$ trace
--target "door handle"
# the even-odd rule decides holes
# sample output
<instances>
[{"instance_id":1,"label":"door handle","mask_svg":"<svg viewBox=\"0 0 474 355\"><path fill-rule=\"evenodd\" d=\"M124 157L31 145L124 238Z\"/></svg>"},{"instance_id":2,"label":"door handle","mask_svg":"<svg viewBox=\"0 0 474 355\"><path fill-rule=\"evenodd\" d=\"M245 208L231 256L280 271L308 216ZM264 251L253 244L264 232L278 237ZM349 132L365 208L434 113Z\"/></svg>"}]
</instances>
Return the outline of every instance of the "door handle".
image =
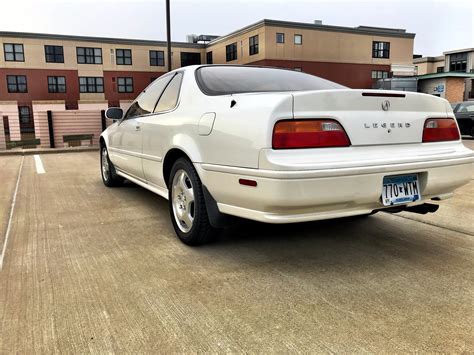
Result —
<instances>
[{"instance_id":1,"label":"door handle","mask_svg":"<svg viewBox=\"0 0 474 355\"><path fill-rule=\"evenodd\" d=\"M140 125L136 125L135 128L136 131L140 131L141 128Z\"/></svg>"}]
</instances>

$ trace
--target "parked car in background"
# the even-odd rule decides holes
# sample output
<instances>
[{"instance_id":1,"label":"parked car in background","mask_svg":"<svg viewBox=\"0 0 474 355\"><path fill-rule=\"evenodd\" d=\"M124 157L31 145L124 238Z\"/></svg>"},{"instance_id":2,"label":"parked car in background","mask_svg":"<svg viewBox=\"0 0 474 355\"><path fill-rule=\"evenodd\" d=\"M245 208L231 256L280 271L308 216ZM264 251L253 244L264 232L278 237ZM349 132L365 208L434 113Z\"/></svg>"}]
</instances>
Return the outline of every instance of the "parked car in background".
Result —
<instances>
[{"instance_id":1,"label":"parked car in background","mask_svg":"<svg viewBox=\"0 0 474 355\"><path fill-rule=\"evenodd\" d=\"M168 199L171 219L176 233L183 242L189 245L203 244L211 240L231 216L235 216L270 223L290 223L369 214L382 210L390 212L409 211L419 213L435 212L439 206L428 202L452 197L454 190L470 181L474 153L462 144L457 124L448 101L429 95L403 91L353 90L318 77L296 71L262 67L227 65L187 66L165 74L148 86L133 103L125 114L120 108L108 108L106 117L117 120L101 134L101 171L105 186L118 186L127 179Z\"/></svg>"},{"instance_id":2,"label":"parked car in background","mask_svg":"<svg viewBox=\"0 0 474 355\"><path fill-rule=\"evenodd\" d=\"M462 135L469 135L474 137L474 101L466 101L459 103L453 104L453 111L455 115L457 121Z\"/></svg>"}]
</instances>

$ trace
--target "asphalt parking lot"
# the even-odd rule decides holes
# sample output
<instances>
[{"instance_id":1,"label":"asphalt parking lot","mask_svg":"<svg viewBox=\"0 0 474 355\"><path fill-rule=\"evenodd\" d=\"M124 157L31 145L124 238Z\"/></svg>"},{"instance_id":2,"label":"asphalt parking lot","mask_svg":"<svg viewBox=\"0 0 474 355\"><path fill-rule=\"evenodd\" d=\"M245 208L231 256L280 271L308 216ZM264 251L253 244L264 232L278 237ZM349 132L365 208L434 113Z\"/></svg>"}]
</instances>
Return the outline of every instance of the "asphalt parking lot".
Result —
<instances>
[{"instance_id":1,"label":"asphalt parking lot","mask_svg":"<svg viewBox=\"0 0 474 355\"><path fill-rule=\"evenodd\" d=\"M166 200L131 184L114 190L104 187L100 177L98 152L41 154L45 173L38 174L33 156L0 156L0 244L4 266L0 273L0 352L4 353L157 352L404 352L409 351L474 352L474 181L458 191L453 199L441 202L439 213L425 216L410 214L391 215L382 213L366 218L352 218L283 226L249 222L225 231L218 242L204 247L190 248L180 243L173 233ZM15 208L10 219L10 208L18 180ZM9 224L11 229L7 242L5 236ZM465 143L474 149L474 140Z\"/></svg>"}]
</instances>

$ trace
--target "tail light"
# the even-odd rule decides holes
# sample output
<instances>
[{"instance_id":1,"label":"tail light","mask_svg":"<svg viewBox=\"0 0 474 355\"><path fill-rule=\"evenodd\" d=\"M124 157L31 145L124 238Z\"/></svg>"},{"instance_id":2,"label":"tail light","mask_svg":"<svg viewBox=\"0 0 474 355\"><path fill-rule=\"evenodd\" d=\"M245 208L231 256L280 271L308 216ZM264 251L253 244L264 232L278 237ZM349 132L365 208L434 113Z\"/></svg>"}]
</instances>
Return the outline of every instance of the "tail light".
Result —
<instances>
[{"instance_id":1,"label":"tail light","mask_svg":"<svg viewBox=\"0 0 474 355\"><path fill-rule=\"evenodd\" d=\"M454 119L448 118L438 118L436 119L427 119L424 126L423 135L423 142L430 142L451 141L460 139L458 128Z\"/></svg>"},{"instance_id":2,"label":"tail light","mask_svg":"<svg viewBox=\"0 0 474 355\"><path fill-rule=\"evenodd\" d=\"M277 122L274 128L272 142L273 149L315 148L328 147L345 147L350 146L350 141L342 126L337 121L326 119L317 119L313 120L286 120Z\"/></svg>"}]
</instances>

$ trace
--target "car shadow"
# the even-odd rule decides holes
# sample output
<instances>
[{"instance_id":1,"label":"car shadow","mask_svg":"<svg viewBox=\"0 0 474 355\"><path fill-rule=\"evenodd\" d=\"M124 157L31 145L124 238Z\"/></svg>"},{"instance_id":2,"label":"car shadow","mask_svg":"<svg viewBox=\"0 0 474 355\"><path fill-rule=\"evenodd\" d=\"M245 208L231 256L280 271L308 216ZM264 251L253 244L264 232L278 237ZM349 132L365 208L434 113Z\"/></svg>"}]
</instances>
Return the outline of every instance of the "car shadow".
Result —
<instances>
[{"instance_id":1,"label":"car shadow","mask_svg":"<svg viewBox=\"0 0 474 355\"><path fill-rule=\"evenodd\" d=\"M279 265L283 263L288 266L325 268L332 267L354 270L407 261L415 263L423 263L426 258L439 258L446 261L454 257L446 240L433 242L432 230L437 228L381 212L372 216L360 216L310 222L289 224L270 224L241 219L233 226L223 229L217 239L212 243L197 247L180 246L186 252L214 262L220 262L237 267L253 264ZM169 232L149 241L157 246L164 237L167 242L180 243L179 239L175 236L168 209L168 201L132 183L126 183L127 188L121 191L130 198L137 197L151 210L154 218L163 219Z\"/></svg>"}]
</instances>

